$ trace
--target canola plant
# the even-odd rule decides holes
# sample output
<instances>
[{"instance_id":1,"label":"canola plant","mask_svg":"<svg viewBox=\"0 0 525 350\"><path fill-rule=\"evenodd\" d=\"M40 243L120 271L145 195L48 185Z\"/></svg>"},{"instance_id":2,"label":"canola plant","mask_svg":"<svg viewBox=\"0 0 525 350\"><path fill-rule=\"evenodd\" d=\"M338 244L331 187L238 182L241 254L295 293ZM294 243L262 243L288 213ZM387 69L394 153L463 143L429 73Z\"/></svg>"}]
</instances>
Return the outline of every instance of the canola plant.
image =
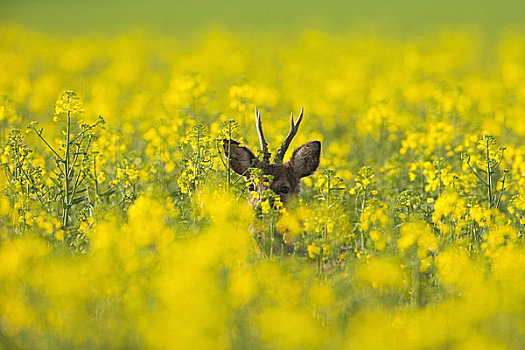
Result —
<instances>
[{"instance_id":1,"label":"canola plant","mask_svg":"<svg viewBox=\"0 0 525 350\"><path fill-rule=\"evenodd\" d=\"M138 33L117 36L65 37L42 35L14 25L0 27L0 160L2 168L0 210L0 349L138 348L143 349L519 349L525 347L525 145L525 35L509 30L496 37L459 29L402 38L316 31L280 37L262 33L255 37L229 32L211 32L195 41ZM273 154L285 136L290 114L304 107L305 118L291 148L314 138L322 142L321 164L315 176L304 178L302 195L286 207L269 205L271 198L262 198L258 208L248 207L249 182L230 172L222 151L222 140L234 138L256 150L257 140L253 112L256 105L263 110L267 141ZM278 247L284 240L296 248L292 253Z\"/></svg>"}]
</instances>

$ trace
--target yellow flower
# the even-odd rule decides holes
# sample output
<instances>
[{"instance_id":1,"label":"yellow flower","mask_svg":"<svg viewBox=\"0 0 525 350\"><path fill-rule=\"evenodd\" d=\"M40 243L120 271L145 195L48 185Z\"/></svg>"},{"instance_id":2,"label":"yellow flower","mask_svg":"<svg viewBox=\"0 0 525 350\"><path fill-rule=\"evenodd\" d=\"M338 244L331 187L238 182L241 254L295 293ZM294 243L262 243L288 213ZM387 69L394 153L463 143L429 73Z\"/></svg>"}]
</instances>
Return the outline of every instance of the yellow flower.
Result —
<instances>
[{"instance_id":1,"label":"yellow flower","mask_svg":"<svg viewBox=\"0 0 525 350\"><path fill-rule=\"evenodd\" d=\"M263 214L268 214L271 208L269 201L267 199L261 202L261 209Z\"/></svg>"},{"instance_id":2,"label":"yellow flower","mask_svg":"<svg viewBox=\"0 0 525 350\"><path fill-rule=\"evenodd\" d=\"M65 113L70 113L70 115L76 115L84 111L82 103L80 99L74 91L64 91L59 97L55 104L55 117L60 114ZM53 119L54 121L58 121L54 118Z\"/></svg>"},{"instance_id":3,"label":"yellow flower","mask_svg":"<svg viewBox=\"0 0 525 350\"><path fill-rule=\"evenodd\" d=\"M97 178L97 182L99 183L103 183L105 180L106 179L105 174L106 173L102 172L98 174Z\"/></svg>"},{"instance_id":4,"label":"yellow flower","mask_svg":"<svg viewBox=\"0 0 525 350\"><path fill-rule=\"evenodd\" d=\"M330 219L329 218L326 224L327 231L328 233L332 233L335 225L335 221L334 221Z\"/></svg>"},{"instance_id":5,"label":"yellow flower","mask_svg":"<svg viewBox=\"0 0 525 350\"><path fill-rule=\"evenodd\" d=\"M85 221L84 221L80 224L79 229L80 230L78 231L83 232L89 227L89 223Z\"/></svg>"},{"instance_id":6,"label":"yellow flower","mask_svg":"<svg viewBox=\"0 0 525 350\"><path fill-rule=\"evenodd\" d=\"M310 258L314 259L319 255L321 251L321 247L316 246L316 244L315 243L311 243L307 248L307 251Z\"/></svg>"},{"instance_id":7,"label":"yellow flower","mask_svg":"<svg viewBox=\"0 0 525 350\"><path fill-rule=\"evenodd\" d=\"M59 230L55 233L55 237L58 241L62 241L64 238L64 232L63 230Z\"/></svg>"},{"instance_id":8,"label":"yellow flower","mask_svg":"<svg viewBox=\"0 0 525 350\"><path fill-rule=\"evenodd\" d=\"M331 253L332 249L330 245L326 243L324 243L322 244L323 256L329 256Z\"/></svg>"}]
</instances>

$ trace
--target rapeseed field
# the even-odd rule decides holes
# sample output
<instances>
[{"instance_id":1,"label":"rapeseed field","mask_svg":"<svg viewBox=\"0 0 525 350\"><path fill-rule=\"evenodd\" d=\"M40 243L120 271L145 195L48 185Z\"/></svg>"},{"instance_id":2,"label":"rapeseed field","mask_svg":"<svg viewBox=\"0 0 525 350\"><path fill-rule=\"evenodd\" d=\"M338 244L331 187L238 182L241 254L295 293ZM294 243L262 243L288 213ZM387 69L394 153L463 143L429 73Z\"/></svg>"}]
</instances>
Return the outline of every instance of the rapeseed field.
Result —
<instances>
[{"instance_id":1,"label":"rapeseed field","mask_svg":"<svg viewBox=\"0 0 525 350\"><path fill-rule=\"evenodd\" d=\"M525 347L525 34L509 29L496 36L461 28L430 31L424 35L393 36L308 30L281 36L215 30L190 42L182 37L135 32L114 35L66 36L43 34L17 25L0 26L0 187L0 349L521 349ZM223 140L236 139L257 154L258 142L253 110L260 108L269 150L275 154L289 129L290 115L304 109L304 118L290 151L310 140L321 140L321 163L314 175L302 179L302 194L284 205L274 205L273 193L252 194L246 181L231 170L224 155ZM256 209L247 204L253 195L262 196Z\"/></svg>"}]
</instances>

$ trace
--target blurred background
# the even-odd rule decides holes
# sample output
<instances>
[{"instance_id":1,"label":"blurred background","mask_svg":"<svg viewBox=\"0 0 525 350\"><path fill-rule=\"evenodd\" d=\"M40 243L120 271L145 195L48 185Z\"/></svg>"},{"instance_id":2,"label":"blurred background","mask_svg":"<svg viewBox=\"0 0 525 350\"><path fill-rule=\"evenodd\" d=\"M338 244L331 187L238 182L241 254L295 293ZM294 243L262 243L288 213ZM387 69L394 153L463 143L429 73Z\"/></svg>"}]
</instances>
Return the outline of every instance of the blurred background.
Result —
<instances>
[{"instance_id":1,"label":"blurred background","mask_svg":"<svg viewBox=\"0 0 525 350\"><path fill-rule=\"evenodd\" d=\"M510 25L519 25L525 23L525 1L519 0L443 0L439 1L423 0L378 1L340 0L314 1L310 0L264 1L225 0L219 1L205 0L183 1L91 0L77 1L55 0L1 0L0 5L0 21L4 24L17 23L32 29L51 33L72 34L91 32L118 32L141 29L159 31L168 34L188 35L217 27L238 31L258 31L262 30L287 31L302 31L313 28L334 31L340 31L356 27L365 30L392 31L412 34L419 31L439 27L472 26L488 32L496 32Z\"/></svg>"}]
</instances>

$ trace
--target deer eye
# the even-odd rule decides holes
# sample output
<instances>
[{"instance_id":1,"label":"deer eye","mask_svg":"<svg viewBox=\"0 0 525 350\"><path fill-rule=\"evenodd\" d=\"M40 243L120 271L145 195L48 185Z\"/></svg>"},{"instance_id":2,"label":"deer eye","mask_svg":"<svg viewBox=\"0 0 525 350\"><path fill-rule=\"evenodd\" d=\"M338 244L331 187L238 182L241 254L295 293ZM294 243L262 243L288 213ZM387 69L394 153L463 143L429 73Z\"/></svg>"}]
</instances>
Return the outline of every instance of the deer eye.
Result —
<instances>
[{"instance_id":1,"label":"deer eye","mask_svg":"<svg viewBox=\"0 0 525 350\"><path fill-rule=\"evenodd\" d=\"M290 192L290 188L288 186L284 186L280 188L280 193L284 194L288 194Z\"/></svg>"}]
</instances>

